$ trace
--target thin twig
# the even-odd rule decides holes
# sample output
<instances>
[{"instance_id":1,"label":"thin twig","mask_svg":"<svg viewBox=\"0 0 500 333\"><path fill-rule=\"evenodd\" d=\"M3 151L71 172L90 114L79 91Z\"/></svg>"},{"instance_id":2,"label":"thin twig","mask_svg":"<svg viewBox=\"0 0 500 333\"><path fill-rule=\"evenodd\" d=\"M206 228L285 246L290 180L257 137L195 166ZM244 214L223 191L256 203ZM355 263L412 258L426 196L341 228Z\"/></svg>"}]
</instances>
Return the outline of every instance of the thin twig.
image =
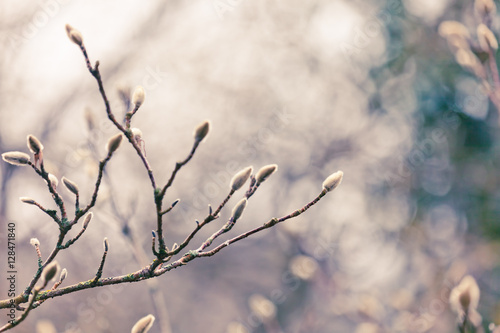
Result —
<instances>
[{"instance_id":1,"label":"thin twig","mask_svg":"<svg viewBox=\"0 0 500 333\"><path fill-rule=\"evenodd\" d=\"M49 256L41 267L37 271L31 281L29 285L21 295L15 298L15 303L18 304L22 302L26 302L28 299L31 292L35 286L39 279L42 273L44 268L53 261L56 256L61 249L61 246L67 231L60 230L60 232L57 243L55 247ZM0 308L2 308L2 301L0 301Z\"/></svg>"},{"instance_id":2,"label":"thin twig","mask_svg":"<svg viewBox=\"0 0 500 333\"><path fill-rule=\"evenodd\" d=\"M163 235L163 219L162 202L166 192L168 188L172 185L176 175L180 169L192 159L196 150L199 145L200 141L195 140L195 141L189 154L183 161L177 162L173 171L169 179L163 188L158 192L155 191L155 200L157 215L157 234L159 245L159 250L157 255L158 259L162 259L170 255L167 252L165 242Z\"/></svg>"},{"instance_id":3,"label":"thin twig","mask_svg":"<svg viewBox=\"0 0 500 333\"><path fill-rule=\"evenodd\" d=\"M65 249L67 248L77 241L82 235L86 230L86 226L84 225L78 234L73 238L67 241L65 244L60 246L59 248L61 249Z\"/></svg>"},{"instance_id":4,"label":"thin twig","mask_svg":"<svg viewBox=\"0 0 500 333\"><path fill-rule=\"evenodd\" d=\"M98 282L102 275L103 269L108 251L108 247L107 238L106 240L105 238L104 243L105 248L103 254L100 264L100 265L94 278L91 283L91 284L95 285Z\"/></svg>"},{"instance_id":5,"label":"thin twig","mask_svg":"<svg viewBox=\"0 0 500 333\"><path fill-rule=\"evenodd\" d=\"M466 309L464 313L464 317L462 322L463 323L459 324L459 329L460 333L465 333L467 332L468 314L468 309Z\"/></svg>"},{"instance_id":6,"label":"thin twig","mask_svg":"<svg viewBox=\"0 0 500 333\"><path fill-rule=\"evenodd\" d=\"M210 222L206 220L209 220L210 216L216 218L217 218L219 214L222 209L227 203L235 192L232 188L229 193L223 201L213 213L209 213L209 216L205 219L203 223L208 223ZM206 221L208 222L205 222Z\"/></svg>"},{"instance_id":7,"label":"thin twig","mask_svg":"<svg viewBox=\"0 0 500 333\"><path fill-rule=\"evenodd\" d=\"M59 219L55 210L50 210L45 208L40 204L37 202L35 202L34 205L36 206L42 211L49 216L58 224L60 224L60 219Z\"/></svg>"},{"instance_id":8,"label":"thin twig","mask_svg":"<svg viewBox=\"0 0 500 333\"><path fill-rule=\"evenodd\" d=\"M177 249L174 249L168 253L169 257L177 254L185 248L195 236L198 232L200 230L207 224L216 219L217 219L219 214L222 209L227 203L235 192L232 188L229 193L214 212L209 214L204 220L203 222L197 224L196 228L193 230L179 246Z\"/></svg>"},{"instance_id":9,"label":"thin twig","mask_svg":"<svg viewBox=\"0 0 500 333\"><path fill-rule=\"evenodd\" d=\"M245 194L245 195L247 199L251 197L255 192L260 185L260 182L259 184L255 184L256 182L256 180L254 176L252 174L250 177L250 183L248 191Z\"/></svg>"},{"instance_id":10,"label":"thin twig","mask_svg":"<svg viewBox=\"0 0 500 333\"><path fill-rule=\"evenodd\" d=\"M129 112L126 113L125 120L125 125L127 129L130 129L130 126L131 120L133 116L139 110L140 106L141 105L135 105L133 110Z\"/></svg>"},{"instance_id":11,"label":"thin twig","mask_svg":"<svg viewBox=\"0 0 500 333\"><path fill-rule=\"evenodd\" d=\"M116 128L124 134L132 145L141 159L146 168L150 180L152 185L153 189L156 190L156 182L154 178L153 172L146 158L142 152L141 148L136 143L130 130L128 130L119 123L112 112L110 104L106 94L100 72L99 71L99 63L97 60L94 69L91 64L84 44L83 43L80 47L85 59L87 67L89 71L96 80L98 84L99 91L105 105L106 111L108 118L114 124Z\"/></svg>"},{"instance_id":12,"label":"thin twig","mask_svg":"<svg viewBox=\"0 0 500 333\"><path fill-rule=\"evenodd\" d=\"M43 264L41 252L39 246L39 244L36 244L34 245L37 256L38 267L41 268Z\"/></svg>"},{"instance_id":13,"label":"thin twig","mask_svg":"<svg viewBox=\"0 0 500 333\"><path fill-rule=\"evenodd\" d=\"M170 212L177 204L180 200L181 199L178 199L174 201L169 208L165 210L160 213L162 215L164 215Z\"/></svg>"},{"instance_id":14,"label":"thin twig","mask_svg":"<svg viewBox=\"0 0 500 333\"><path fill-rule=\"evenodd\" d=\"M77 215L80 210L79 205L80 207L80 198L79 193L76 193L75 204L75 215Z\"/></svg>"},{"instance_id":15,"label":"thin twig","mask_svg":"<svg viewBox=\"0 0 500 333\"><path fill-rule=\"evenodd\" d=\"M212 244L214 240L223 234L231 230L235 223L231 218L227 223L216 232L211 235L196 251L201 254L201 252Z\"/></svg>"},{"instance_id":16,"label":"thin twig","mask_svg":"<svg viewBox=\"0 0 500 333\"><path fill-rule=\"evenodd\" d=\"M61 224L61 221L67 218L66 210L65 207L64 202L59 193L55 190L51 184L51 182L48 177L48 173L45 171L43 161L40 166L40 169L36 167L36 165L29 161L27 164L31 166L39 176L41 176L46 182L49 190L56 204L59 208L61 213L61 219L58 218L56 214L49 213L50 211L45 212L50 216L59 224Z\"/></svg>"},{"instance_id":17,"label":"thin twig","mask_svg":"<svg viewBox=\"0 0 500 333\"><path fill-rule=\"evenodd\" d=\"M156 250L156 245L155 247L156 239L156 235L154 231L152 231L152 253L156 256L158 256L158 252Z\"/></svg>"},{"instance_id":18,"label":"thin twig","mask_svg":"<svg viewBox=\"0 0 500 333\"><path fill-rule=\"evenodd\" d=\"M95 204L98 196L99 190L102 180L106 164L108 163L112 156L112 154L108 153L108 154L104 160L103 160L99 163L98 176L95 183L93 192L90 203L82 210L79 211L76 215L73 224L77 223L79 218L86 214Z\"/></svg>"},{"instance_id":19,"label":"thin twig","mask_svg":"<svg viewBox=\"0 0 500 333\"><path fill-rule=\"evenodd\" d=\"M60 279L54 283L54 284L51 289L52 290L56 290L62 283L64 279L65 278L60 277ZM37 308L39 306L45 302L47 300L45 299L46 300L37 301L33 303L33 309Z\"/></svg>"},{"instance_id":20,"label":"thin twig","mask_svg":"<svg viewBox=\"0 0 500 333\"><path fill-rule=\"evenodd\" d=\"M163 188L160 193L160 198L164 196L167 190L172 184L178 171L186 164L190 161L196 151L196 150L199 145L200 141L195 140L190 153L186 159L182 161L176 163L176 165L169 179Z\"/></svg>"}]
</instances>

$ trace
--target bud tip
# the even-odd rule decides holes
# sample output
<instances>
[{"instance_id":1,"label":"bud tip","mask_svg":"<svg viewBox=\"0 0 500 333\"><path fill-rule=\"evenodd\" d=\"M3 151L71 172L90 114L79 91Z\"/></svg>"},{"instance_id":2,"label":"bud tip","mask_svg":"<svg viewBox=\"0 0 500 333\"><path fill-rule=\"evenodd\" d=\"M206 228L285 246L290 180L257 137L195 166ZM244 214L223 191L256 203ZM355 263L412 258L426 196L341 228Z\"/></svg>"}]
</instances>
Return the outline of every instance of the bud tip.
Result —
<instances>
[{"instance_id":1,"label":"bud tip","mask_svg":"<svg viewBox=\"0 0 500 333\"><path fill-rule=\"evenodd\" d=\"M334 189L339 186L342 181L343 177L343 172L341 171L337 171L326 178L322 185L324 190L328 191L332 191Z\"/></svg>"}]
</instances>

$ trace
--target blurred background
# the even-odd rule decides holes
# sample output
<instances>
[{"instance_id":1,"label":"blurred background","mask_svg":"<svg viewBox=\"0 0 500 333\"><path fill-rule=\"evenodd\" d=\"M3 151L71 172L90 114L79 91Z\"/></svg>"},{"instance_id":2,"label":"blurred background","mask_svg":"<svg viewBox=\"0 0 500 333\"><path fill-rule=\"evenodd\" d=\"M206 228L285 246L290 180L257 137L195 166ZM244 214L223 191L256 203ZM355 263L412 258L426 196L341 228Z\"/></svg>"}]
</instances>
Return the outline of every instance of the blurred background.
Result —
<instances>
[{"instance_id":1,"label":"blurred background","mask_svg":"<svg viewBox=\"0 0 500 333\"><path fill-rule=\"evenodd\" d=\"M456 332L456 320L448 305L449 292L466 273L475 276L482 292L479 309L486 328L490 322L500 323L499 217L500 213L498 113L473 75L459 67L436 27L444 20L457 20L472 27L477 24L472 1L432 0L308 1L221 0L197 1L102 1L62 0L24 1L2 0L0 4L0 152L15 150L27 152L26 135L33 134L43 142L46 169L60 179L65 176L79 185L83 204L90 200L99 160L104 158L107 139L118 132L107 119L96 83L86 68L80 49L68 40L64 27L68 22L82 33L91 61L99 60L103 80L114 114L121 119L126 111L120 95L129 95L138 84L144 87L147 99L133 120L133 126L141 129L149 161L160 184L166 182L177 161L185 158L191 149L193 128L208 118L213 129L190 163L183 168L166 196L166 205L178 198L182 200L166 218L167 246L180 242L208 212L207 205L217 206L229 192L229 181L235 172L251 164L255 169L276 162L280 169L253 195L242 218L227 237L231 237L300 208L320 193L322 180L336 170L344 170L343 184L303 215L224 249L216 256L197 260L152 281L87 290L47 301L12 332L127 332L139 318L151 313L158 318L150 332L293 332ZM155 228L153 195L147 174L132 147L123 144L109 164L91 224L81 239L57 258L69 273L63 287L93 278L102 257L102 239L107 236L111 245L103 277L134 272L151 260L151 230ZM0 166L0 246L6 248L8 222L16 224L17 292L22 292L36 270L36 254L28 240L39 238L44 259L57 241L57 225L34 207L19 202L21 196L32 197L47 207L55 207L43 181L29 168L14 167L2 162ZM190 248L196 248L221 225L244 192L234 195L221 217L195 238ZM0 299L7 298L5 250L1 251ZM59 184L59 190L70 208L74 198Z\"/></svg>"}]
</instances>

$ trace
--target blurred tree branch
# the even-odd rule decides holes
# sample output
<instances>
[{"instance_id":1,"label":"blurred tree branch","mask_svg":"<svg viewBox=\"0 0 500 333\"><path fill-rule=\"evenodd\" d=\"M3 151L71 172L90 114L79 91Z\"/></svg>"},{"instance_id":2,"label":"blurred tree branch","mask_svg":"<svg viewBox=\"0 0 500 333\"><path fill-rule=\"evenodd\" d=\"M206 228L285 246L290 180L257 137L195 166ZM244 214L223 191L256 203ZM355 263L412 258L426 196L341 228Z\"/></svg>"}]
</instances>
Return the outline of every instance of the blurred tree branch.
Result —
<instances>
[{"instance_id":1,"label":"blurred tree branch","mask_svg":"<svg viewBox=\"0 0 500 333\"><path fill-rule=\"evenodd\" d=\"M21 309L20 305L29 301L28 307L22 315L0 328L0 332L10 329L24 320L31 309L39 306L47 299L87 289L104 286L145 280L160 276L199 257L210 257L224 248L249 236L301 215L314 205L329 192L335 189L342 181L343 173L339 171L329 176L323 183L323 188L318 196L301 208L280 218L272 218L261 226L243 233L223 243L211 250L206 250L217 238L230 231L245 210L248 201L264 181L278 169L276 165L263 166L253 177L251 167L246 168L235 175L231 181L231 191L214 212L209 207L209 214L202 223L198 222L191 234L179 245L174 245L171 250L166 245L163 232L163 218L178 201L174 203L167 209L163 210L163 202L166 192L171 186L178 171L192 159L200 143L205 140L211 125L206 121L197 126L194 133L194 142L188 157L182 161L176 163L174 170L164 186L158 186L152 169L140 144L142 132L131 127L132 118L144 101L144 92L141 87L136 90L132 99L133 110L128 112L123 124L116 119L107 97L99 68L99 61L92 66L80 33L67 24L66 28L69 39L79 46L84 56L88 70L96 80L105 108L107 116L120 133L110 138L107 145L107 156L99 162L98 173L91 199L87 205L80 209L80 194L78 185L70 180L63 177L62 182L68 191L75 195L75 210L73 220L68 215L65 201L57 190L57 179L45 170L43 151L44 147L38 139L32 135L28 135L28 146L35 160L31 163L31 156L22 152L14 151L2 154L3 160L15 166L30 166L46 183L49 191L59 211L45 209L33 199L24 197L20 200L28 204L37 206L58 224L59 234L56 245L45 261L39 265L33 278L23 293L13 298L0 301L0 308L14 308ZM101 278L106 258L110 249L108 239L104 238L104 252L97 272L93 278L67 287L58 288L64 278L61 274L60 282L56 283L52 289L43 290L51 279L55 277L57 270L56 257L60 251L70 248L85 232L92 218L91 210L96 204L106 166L121 144L124 135L138 155L148 175L153 191L157 223L157 229L152 238L152 251L155 258L140 270L119 276ZM234 193L242 187L250 178L250 185L243 198L234 207L230 218L220 229L194 249L187 252L178 259L167 265L168 261L189 245L195 234L210 222L219 218L219 213ZM77 236L65 242L66 234L85 216L83 226ZM38 258L42 262L38 239L31 243L36 247ZM136 257L142 262L144 254L137 252ZM42 277L43 283L41 287L36 285ZM154 247L157 239L159 244L158 250Z\"/></svg>"}]
</instances>

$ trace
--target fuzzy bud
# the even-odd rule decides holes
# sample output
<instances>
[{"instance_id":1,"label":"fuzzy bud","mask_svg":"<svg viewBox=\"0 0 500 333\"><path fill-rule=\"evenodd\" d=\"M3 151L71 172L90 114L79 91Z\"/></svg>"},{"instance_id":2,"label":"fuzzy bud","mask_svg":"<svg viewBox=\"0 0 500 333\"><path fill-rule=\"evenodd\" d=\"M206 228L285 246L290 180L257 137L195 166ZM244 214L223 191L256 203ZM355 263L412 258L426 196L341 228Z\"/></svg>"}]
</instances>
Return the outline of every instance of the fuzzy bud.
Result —
<instances>
[{"instance_id":1,"label":"fuzzy bud","mask_svg":"<svg viewBox=\"0 0 500 333\"><path fill-rule=\"evenodd\" d=\"M30 150L33 154L39 154L44 148L44 147L41 143L36 137L32 135L28 135L27 138L27 145Z\"/></svg>"},{"instance_id":2,"label":"fuzzy bud","mask_svg":"<svg viewBox=\"0 0 500 333\"><path fill-rule=\"evenodd\" d=\"M131 130L134 138L136 141L140 141L141 140L143 135L142 132L139 128L132 128Z\"/></svg>"},{"instance_id":3,"label":"fuzzy bud","mask_svg":"<svg viewBox=\"0 0 500 333\"><path fill-rule=\"evenodd\" d=\"M121 133L115 135L109 139L106 146L106 150L108 151L108 154L111 154L115 152L119 147L121 143L123 136Z\"/></svg>"},{"instance_id":4,"label":"fuzzy bud","mask_svg":"<svg viewBox=\"0 0 500 333\"><path fill-rule=\"evenodd\" d=\"M307 280L312 279L318 270L319 266L317 262L314 258L308 256L302 255L296 255L291 261L289 267L292 274L297 277L303 280Z\"/></svg>"},{"instance_id":5,"label":"fuzzy bud","mask_svg":"<svg viewBox=\"0 0 500 333\"><path fill-rule=\"evenodd\" d=\"M78 195L79 191L78 185L72 181L68 179L63 176L62 179L63 184L64 184L68 191L72 192L73 194Z\"/></svg>"},{"instance_id":6,"label":"fuzzy bud","mask_svg":"<svg viewBox=\"0 0 500 333\"><path fill-rule=\"evenodd\" d=\"M59 269L59 264L56 262L58 261L53 261L45 267L42 273L43 280L46 282L47 282L53 279Z\"/></svg>"},{"instance_id":7,"label":"fuzzy bud","mask_svg":"<svg viewBox=\"0 0 500 333\"><path fill-rule=\"evenodd\" d=\"M41 319L43 320L38 320L36 324L36 333L57 333L57 331L54 325L51 321Z\"/></svg>"},{"instance_id":8,"label":"fuzzy bud","mask_svg":"<svg viewBox=\"0 0 500 333\"><path fill-rule=\"evenodd\" d=\"M240 189L246 182L250 176L253 170L253 169L252 165L243 169L233 176L230 183L230 188L234 191L236 191Z\"/></svg>"},{"instance_id":9,"label":"fuzzy bud","mask_svg":"<svg viewBox=\"0 0 500 333\"><path fill-rule=\"evenodd\" d=\"M343 172L341 171L337 171L326 178L322 185L324 190L331 191L334 189L339 186L342 181L343 177Z\"/></svg>"},{"instance_id":10,"label":"fuzzy bud","mask_svg":"<svg viewBox=\"0 0 500 333\"><path fill-rule=\"evenodd\" d=\"M380 333L381 331L379 325L371 322L362 322L357 325L355 330L354 333Z\"/></svg>"},{"instance_id":11,"label":"fuzzy bud","mask_svg":"<svg viewBox=\"0 0 500 333\"><path fill-rule=\"evenodd\" d=\"M275 317L277 310L275 304L271 301L265 297L259 294L255 294L250 297L249 302L249 306L253 313L257 315L260 319L264 321L268 321Z\"/></svg>"},{"instance_id":12,"label":"fuzzy bud","mask_svg":"<svg viewBox=\"0 0 500 333\"><path fill-rule=\"evenodd\" d=\"M91 212L89 213L85 216L83 224L83 228L86 229L88 226L93 216L93 213Z\"/></svg>"},{"instance_id":13,"label":"fuzzy bud","mask_svg":"<svg viewBox=\"0 0 500 333\"><path fill-rule=\"evenodd\" d=\"M36 201L34 199L27 197L19 197L20 201L27 204L36 205Z\"/></svg>"},{"instance_id":14,"label":"fuzzy bud","mask_svg":"<svg viewBox=\"0 0 500 333\"><path fill-rule=\"evenodd\" d=\"M132 104L134 104L136 109L140 107L144 102L145 98L145 92L143 87L141 86L137 86L133 94L132 100Z\"/></svg>"},{"instance_id":15,"label":"fuzzy bud","mask_svg":"<svg viewBox=\"0 0 500 333\"><path fill-rule=\"evenodd\" d=\"M488 52L493 49L493 50L497 50L498 48L498 42L495 36L491 30L484 24L480 24L477 28L477 33L479 44L483 51Z\"/></svg>"},{"instance_id":16,"label":"fuzzy bud","mask_svg":"<svg viewBox=\"0 0 500 333\"><path fill-rule=\"evenodd\" d=\"M462 49L466 49L466 50L470 49L470 45L469 41L464 38L454 35L455 36L450 36L447 40L448 46L452 53L455 54L458 50Z\"/></svg>"},{"instance_id":17,"label":"fuzzy bud","mask_svg":"<svg viewBox=\"0 0 500 333\"><path fill-rule=\"evenodd\" d=\"M485 78L486 74L483 67L480 63L480 61L477 57L471 50L467 49L459 49L455 54L455 58L458 64L464 68L472 72L477 76L481 78Z\"/></svg>"},{"instance_id":18,"label":"fuzzy bud","mask_svg":"<svg viewBox=\"0 0 500 333\"><path fill-rule=\"evenodd\" d=\"M439 35L444 38L448 38L449 36L456 35L469 39L470 38L470 34L466 26L461 23L457 21L443 21L439 26L438 31Z\"/></svg>"},{"instance_id":19,"label":"fuzzy bud","mask_svg":"<svg viewBox=\"0 0 500 333\"><path fill-rule=\"evenodd\" d=\"M104 251L107 252L109 248L109 243L107 237L105 237L103 241Z\"/></svg>"},{"instance_id":20,"label":"fuzzy bud","mask_svg":"<svg viewBox=\"0 0 500 333\"><path fill-rule=\"evenodd\" d=\"M249 330L242 324L238 322L230 322L227 327L226 332L227 333L249 333Z\"/></svg>"},{"instance_id":21,"label":"fuzzy bud","mask_svg":"<svg viewBox=\"0 0 500 333\"><path fill-rule=\"evenodd\" d=\"M96 128L96 121L95 116L91 109L90 108L86 108L84 112L84 116L88 131L91 132Z\"/></svg>"},{"instance_id":22,"label":"fuzzy bud","mask_svg":"<svg viewBox=\"0 0 500 333\"><path fill-rule=\"evenodd\" d=\"M477 13L481 16L483 16L496 13L496 6L493 0L476 0L474 4L474 7Z\"/></svg>"},{"instance_id":23,"label":"fuzzy bud","mask_svg":"<svg viewBox=\"0 0 500 333\"><path fill-rule=\"evenodd\" d=\"M275 164L270 164L272 165L267 165L261 168L257 173L255 177L257 183L261 183L263 182L270 176L275 172L278 170L278 166Z\"/></svg>"},{"instance_id":24,"label":"fuzzy bud","mask_svg":"<svg viewBox=\"0 0 500 333\"><path fill-rule=\"evenodd\" d=\"M48 178L52 187L55 188L57 187L59 183L58 180L56 176L52 174L48 174Z\"/></svg>"},{"instance_id":25,"label":"fuzzy bud","mask_svg":"<svg viewBox=\"0 0 500 333\"><path fill-rule=\"evenodd\" d=\"M457 21L443 21L439 26L438 31L441 37L445 38L451 51L454 53L460 49L470 49L470 43L471 37L469 31L467 27L461 23Z\"/></svg>"},{"instance_id":26,"label":"fuzzy bud","mask_svg":"<svg viewBox=\"0 0 500 333\"><path fill-rule=\"evenodd\" d=\"M38 239L36 238L32 238L30 239L30 243L33 247L37 248L36 247L40 246L40 243Z\"/></svg>"},{"instance_id":27,"label":"fuzzy bud","mask_svg":"<svg viewBox=\"0 0 500 333\"><path fill-rule=\"evenodd\" d=\"M456 52L455 57L457 63L463 67L468 68L472 68L476 66L479 62L475 54L473 53L469 50L463 49L461 49Z\"/></svg>"},{"instance_id":28,"label":"fuzzy bud","mask_svg":"<svg viewBox=\"0 0 500 333\"><path fill-rule=\"evenodd\" d=\"M466 275L455 288L453 288L450 294L450 302L451 308L461 316L466 312L471 312L472 310L476 310L479 302L480 294L480 290L475 280L471 275Z\"/></svg>"},{"instance_id":29,"label":"fuzzy bud","mask_svg":"<svg viewBox=\"0 0 500 333\"><path fill-rule=\"evenodd\" d=\"M196 127L194 133L194 137L196 142L202 142L206 137L209 132L210 128L210 122L208 121L204 121Z\"/></svg>"},{"instance_id":30,"label":"fuzzy bud","mask_svg":"<svg viewBox=\"0 0 500 333\"><path fill-rule=\"evenodd\" d=\"M147 333L153 325L155 318L153 315L150 314L146 316L137 321L135 325L133 327L131 331L131 333Z\"/></svg>"},{"instance_id":31,"label":"fuzzy bud","mask_svg":"<svg viewBox=\"0 0 500 333\"><path fill-rule=\"evenodd\" d=\"M8 152L4 153L1 155L3 160L8 163L14 165L18 166L22 166L26 165L30 161L30 157L28 154L21 152L15 151L11 151L13 152Z\"/></svg>"},{"instance_id":32,"label":"fuzzy bud","mask_svg":"<svg viewBox=\"0 0 500 333\"><path fill-rule=\"evenodd\" d=\"M68 273L66 268L64 268L61 272L59 280L61 282L63 282L67 276Z\"/></svg>"},{"instance_id":33,"label":"fuzzy bud","mask_svg":"<svg viewBox=\"0 0 500 333\"><path fill-rule=\"evenodd\" d=\"M243 198L235 205L232 211L231 218L233 222L236 222L241 216L247 204L247 199L245 198Z\"/></svg>"},{"instance_id":34,"label":"fuzzy bud","mask_svg":"<svg viewBox=\"0 0 500 333\"><path fill-rule=\"evenodd\" d=\"M80 46L82 46L83 42L83 38L80 32L72 27L71 25L67 24L66 23L65 29L66 27L66 32L70 40L74 43Z\"/></svg>"}]
</instances>

